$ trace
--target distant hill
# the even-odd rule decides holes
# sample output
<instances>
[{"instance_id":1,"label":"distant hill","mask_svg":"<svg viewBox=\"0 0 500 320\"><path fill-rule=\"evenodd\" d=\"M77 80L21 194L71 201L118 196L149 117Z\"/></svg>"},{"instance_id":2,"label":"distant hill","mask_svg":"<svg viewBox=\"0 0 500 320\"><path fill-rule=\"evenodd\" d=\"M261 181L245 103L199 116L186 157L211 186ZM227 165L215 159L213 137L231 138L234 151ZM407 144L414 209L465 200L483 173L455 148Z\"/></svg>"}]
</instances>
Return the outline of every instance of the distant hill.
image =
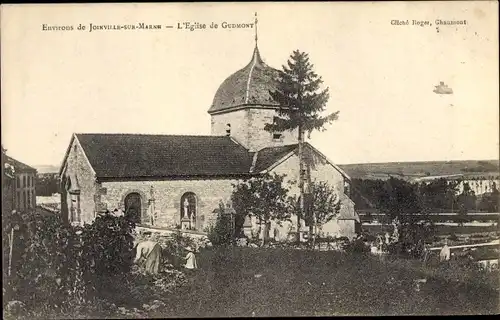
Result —
<instances>
[{"instance_id":1,"label":"distant hill","mask_svg":"<svg viewBox=\"0 0 500 320\"><path fill-rule=\"evenodd\" d=\"M392 176L392 177L410 180L421 177L447 175L462 174L466 176L499 176L499 160L466 160L464 161L444 161L402 162L372 163L339 165L352 179L387 179Z\"/></svg>"},{"instance_id":2,"label":"distant hill","mask_svg":"<svg viewBox=\"0 0 500 320\"><path fill-rule=\"evenodd\" d=\"M32 167L36 168L39 174L48 173L57 173L59 172L59 168L58 166L50 165L37 165L39 166L34 166Z\"/></svg>"}]
</instances>

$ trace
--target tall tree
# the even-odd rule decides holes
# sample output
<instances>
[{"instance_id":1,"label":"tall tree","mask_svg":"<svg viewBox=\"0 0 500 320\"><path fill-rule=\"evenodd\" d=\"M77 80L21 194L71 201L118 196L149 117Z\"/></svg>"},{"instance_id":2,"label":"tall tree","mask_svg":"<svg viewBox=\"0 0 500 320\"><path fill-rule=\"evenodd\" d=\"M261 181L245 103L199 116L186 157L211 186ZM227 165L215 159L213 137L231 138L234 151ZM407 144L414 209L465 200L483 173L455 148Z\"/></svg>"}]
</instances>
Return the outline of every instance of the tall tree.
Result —
<instances>
[{"instance_id":1,"label":"tall tree","mask_svg":"<svg viewBox=\"0 0 500 320\"><path fill-rule=\"evenodd\" d=\"M288 204L287 200L288 190L283 184L284 176L276 174L266 174L266 175L254 178L248 179L237 184L233 185L233 192L231 198L234 208L238 215L251 215L256 216L259 222L259 228L258 235L260 235L261 227L264 226L264 235L262 238L262 245L264 245L269 236L270 223L273 220L281 221L288 218Z\"/></svg>"},{"instance_id":2,"label":"tall tree","mask_svg":"<svg viewBox=\"0 0 500 320\"><path fill-rule=\"evenodd\" d=\"M296 241L300 242L300 221L304 214L304 197L305 189L304 185L305 169L303 152L305 137L305 133L310 137L312 131L316 130L325 131L325 125L331 123L338 118L338 111L323 116L322 114L326 109L326 105L329 99L329 92L328 88L321 90L321 86L323 82L322 78L313 71L313 66L309 61L309 57L307 53L294 50L287 62L287 66L283 65L281 70L277 73L276 78L277 85L276 89L269 92L274 101L280 105L277 115L274 119L273 123L267 124L264 129L271 132L298 131L298 137L299 176L300 200L299 211L297 215L297 236Z\"/></svg>"}]
</instances>

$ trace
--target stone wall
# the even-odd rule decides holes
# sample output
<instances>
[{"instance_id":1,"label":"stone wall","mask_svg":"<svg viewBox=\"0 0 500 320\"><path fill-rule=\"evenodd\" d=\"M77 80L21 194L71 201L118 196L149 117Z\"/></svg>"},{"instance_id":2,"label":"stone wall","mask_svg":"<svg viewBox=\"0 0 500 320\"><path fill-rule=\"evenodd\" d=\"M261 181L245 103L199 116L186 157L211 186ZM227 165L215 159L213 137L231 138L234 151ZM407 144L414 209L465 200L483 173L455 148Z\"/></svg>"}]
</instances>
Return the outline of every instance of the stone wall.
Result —
<instances>
[{"instance_id":1,"label":"stone wall","mask_svg":"<svg viewBox=\"0 0 500 320\"><path fill-rule=\"evenodd\" d=\"M273 118L276 113L275 109L268 109L248 108L221 114L212 115L211 122L212 126L211 131L211 135L226 135L227 124L231 124L231 136L245 147L251 151L259 150L265 147L277 146L296 143L297 139L297 132L283 132L281 139L277 140L273 139L273 134L264 130L265 123L272 123Z\"/></svg>"},{"instance_id":2,"label":"stone wall","mask_svg":"<svg viewBox=\"0 0 500 320\"><path fill-rule=\"evenodd\" d=\"M180 223L181 215L181 199L182 195L188 192L192 192L196 195L197 229L202 230L215 221L216 215L213 209L218 209L220 200L223 200L226 204L229 200L233 189L232 185L236 180L217 179L209 180L188 180L148 181L103 182L102 187L105 191L101 196L101 202L105 203L111 212L115 207L124 210L124 199L128 194L136 192L141 196L142 216L142 221L148 223L150 219L149 201L151 198L151 186L153 186L154 202L156 218L153 225L160 227L173 227Z\"/></svg>"},{"instance_id":3,"label":"stone wall","mask_svg":"<svg viewBox=\"0 0 500 320\"><path fill-rule=\"evenodd\" d=\"M96 211L95 198L98 189L98 185L96 182L94 172L89 163L76 137L72 142L66 162L66 168L61 175L65 179L69 179L76 177L80 190L79 200L80 216L78 223L90 223L94 220ZM65 206L62 212L62 214L70 215L71 197L66 191L63 196L65 199L61 201L61 205Z\"/></svg>"},{"instance_id":4,"label":"stone wall","mask_svg":"<svg viewBox=\"0 0 500 320\"><path fill-rule=\"evenodd\" d=\"M344 176L335 168L323 159L318 156L314 156L314 165L310 168L311 180L324 181L328 183L335 191L341 202L341 207L338 216L324 225L322 227L323 232L331 235L335 235L353 237L355 234L354 220L337 220L339 216L346 217L354 217L354 203L344 192ZM298 170L299 166L299 160L297 155L293 155L271 171L280 174L286 174L285 181L291 186L290 190L290 194L299 195L299 189L297 184L289 184L299 180ZM294 226L296 223L296 215L292 219ZM305 231L305 227L301 227L301 231Z\"/></svg>"}]
</instances>

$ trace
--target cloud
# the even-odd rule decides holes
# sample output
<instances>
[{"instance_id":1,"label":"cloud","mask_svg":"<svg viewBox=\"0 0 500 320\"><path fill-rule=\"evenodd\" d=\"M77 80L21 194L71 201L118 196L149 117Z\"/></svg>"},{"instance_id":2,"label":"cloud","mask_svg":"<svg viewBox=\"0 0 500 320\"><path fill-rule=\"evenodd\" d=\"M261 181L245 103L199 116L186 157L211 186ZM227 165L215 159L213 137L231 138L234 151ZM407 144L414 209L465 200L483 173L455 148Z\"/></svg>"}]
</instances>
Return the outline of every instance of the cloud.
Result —
<instances>
[{"instance_id":1,"label":"cloud","mask_svg":"<svg viewBox=\"0 0 500 320\"><path fill-rule=\"evenodd\" d=\"M447 86L444 82L440 82L440 84L434 87L436 88L433 91L434 93L439 94L453 94L453 89Z\"/></svg>"}]
</instances>

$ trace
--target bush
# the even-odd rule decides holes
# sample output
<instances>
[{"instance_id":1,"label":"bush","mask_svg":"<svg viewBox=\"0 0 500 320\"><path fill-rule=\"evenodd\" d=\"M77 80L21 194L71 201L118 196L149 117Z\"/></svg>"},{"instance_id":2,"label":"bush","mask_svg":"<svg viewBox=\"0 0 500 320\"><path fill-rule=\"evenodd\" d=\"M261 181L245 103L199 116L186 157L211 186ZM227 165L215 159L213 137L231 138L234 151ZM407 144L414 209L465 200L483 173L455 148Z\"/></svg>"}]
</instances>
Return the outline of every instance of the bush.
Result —
<instances>
[{"instance_id":1,"label":"bush","mask_svg":"<svg viewBox=\"0 0 500 320\"><path fill-rule=\"evenodd\" d=\"M66 225L56 216L43 216L35 214L29 216L22 222L26 237L23 241L24 252L19 258L17 271L10 279L9 287L14 290L12 298L22 300L29 308L41 304L52 306L60 306L67 296L68 291L74 283L75 267L76 258L72 249L76 239L71 227Z\"/></svg>"},{"instance_id":2,"label":"bush","mask_svg":"<svg viewBox=\"0 0 500 320\"><path fill-rule=\"evenodd\" d=\"M36 310L42 307L53 308L57 310L69 309L82 304L106 290L110 283L104 279L112 279L129 271L132 263L132 255L133 239L131 235L134 225L122 217L116 217L108 215L97 218L93 224L82 227L73 227L64 223L59 216L44 216L36 214L27 216L22 222L18 222L21 226L20 230L25 230L25 237L20 247L25 248L18 257L18 267L4 285L8 289L5 295L5 300L19 300L23 302L28 310Z\"/></svg>"},{"instance_id":3,"label":"bush","mask_svg":"<svg viewBox=\"0 0 500 320\"><path fill-rule=\"evenodd\" d=\"M209 226L207 229L207 236L211 243L215 246L226 246L232 244L233 237L230 218L226 215L219 215L219 216L214 226Z\"/></svg>"},{"instance_id":4,"label":"bush","mask_svg":"<svg viewBox=\"0 0 500 320\"><path fill-rule=\"evenodd\" d=\"M358 238L351 241L346 241L344 240L342 247L343 250L348 253L369 253L370 249L368 245L360 238Z\"/></svg>"}]
</instances>

